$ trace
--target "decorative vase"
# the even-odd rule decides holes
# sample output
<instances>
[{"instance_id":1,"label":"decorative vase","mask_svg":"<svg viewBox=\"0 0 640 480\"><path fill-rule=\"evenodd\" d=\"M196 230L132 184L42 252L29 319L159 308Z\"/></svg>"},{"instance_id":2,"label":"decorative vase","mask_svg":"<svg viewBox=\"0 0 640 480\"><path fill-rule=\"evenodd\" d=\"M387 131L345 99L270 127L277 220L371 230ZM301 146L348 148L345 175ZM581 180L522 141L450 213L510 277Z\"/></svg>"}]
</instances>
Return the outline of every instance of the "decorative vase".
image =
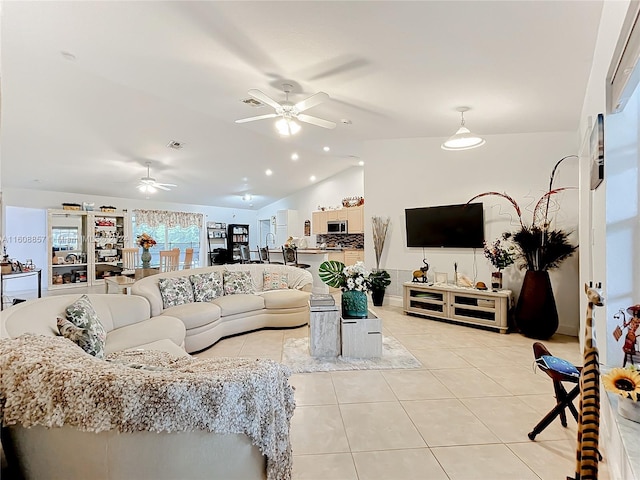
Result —
<instances>
[{"instance_id":1,"label":"decorative vase","mask_svg":"<svg viewBox=\"0 0 640 480\"><path fill-rule=\"evenodd\" d=\"M371 290L371 294L374 307L375 306L382 306L383 304L385 293L385 288L372 288Z\"/></svg>"},{"instance_id":2,"label":"decorative vase","mask_svg":"<svg viewBox=\"0 0 640 480\"><path fill-rule=\"evenodd\" d=\"M150 268L150 262L152 258L152 257L148 248L143 248L143 251L141 256L142 264L142 268L146 269Z\"/></svg>"},{"instance_id":3,"label":"decorative vase","mask_svg":"<svg viewBox=\"0 0 640 480\"><path fill-rule=\"evenodd\" d=\"M545 340L550 338L557 330L559 323L558 314L548 271L536 271L530 270L526 272L515 312L515 321L517 326L524 335L532 338Z\"/></svg>"},{"instance_id":4,"label":"decorative vase","mask_svg":"<svg viewBox=\"0 0 640 480\"><path fill-rule=\"evenodd\" d=\"M627 419L635 422L640 423L640 402L637 402L632 399L625 397L619 397L617 410L619 415Z\"/></svg>"},{"instance_id":5,"label":"decorative vase","mask_svg":"<svg viewBox=\"0 0 640 480\"><path fill-rule=\"evenodd\" d=\"M366 318L368 314L367 296L365 292L354 290L347 290L342 293L342 297L341 301L342 305L342 318Z\"/></svg>"},{"instance_id":6,"label":"decorative vase","mask_svg":"<svg viewBox=\"0 0 640 480\"><path fill-rule=\"evenodd\" d=\"M501 290L502 288L502 274L501 270L496 272L492 272L491 277L491 286L493 290Z\"/></svg>"}]
</instances>

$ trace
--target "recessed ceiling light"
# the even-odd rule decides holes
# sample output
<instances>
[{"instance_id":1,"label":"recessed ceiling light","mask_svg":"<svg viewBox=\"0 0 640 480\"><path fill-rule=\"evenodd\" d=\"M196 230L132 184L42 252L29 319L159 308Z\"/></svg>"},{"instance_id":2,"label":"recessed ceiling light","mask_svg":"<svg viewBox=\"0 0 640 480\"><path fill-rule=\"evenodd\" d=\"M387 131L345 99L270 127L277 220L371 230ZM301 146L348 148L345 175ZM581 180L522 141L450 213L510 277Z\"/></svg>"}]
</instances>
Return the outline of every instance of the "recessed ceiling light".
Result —
<instances>
[{"instance_id":1,"label":"recessed ceiling light","mask_svg":"<svg viewBox=\"0 0 640 480\"><path fill-rule=\"evenodd\" d=\"M60 51L61 55L67 60L71 61L75 61L76 60L76 56L72 53L67 51Z\"/></svg>"},{"instance_id":2,"label":"recessed ceiling light","mask_svg":"<svg viewBox=\"0 0 640 480\"><path fill-rule=\"evenodd\" d=\"M249 181L248 180L248 177L242 177L242 181L245 182Z\"/></svg>"},{"instance_id":3,"label":"recessed ceiling light","mask_svg":"<svg viewBox=\"0 0 640 480\"><path fill-rule=\"evenodd\" d=\"M267 169L265 172L265 173L267 176L271 176L273 173L274 172L270 169Z\"/></svg>"},{"instance_id":4,"label":"recessed ceiling light","mask_svg":"<svg viewBox=\"0 0 640 480\"><path fill-rule=\"evenodd\" d=\"M299 155L297 153L293 153L291 156L291 160L296 161L299 159Z\"/></svg>"},{"instance_id":5,"label":"recessed ceiling light","mask_svg":"<svg viewBox=\"0 0 640 480\"><path fill-rule=\"evenodd\" d=\"M362 160L361 159L358 163L359 166L364 166L365 162Z\"/></svg>"},{"instance_id":6,"label":"recessed ceiling light","mask_svg":"<svg viewBox=\"0 0 640 480\"><path fill-rule=\"evenodd\" d=\"M325 152L329 152L330 151L330 147L329 146L325 146L324 148L323 146L323 149Z\"/></svg>"},{"instance_id":7,"label":"recessed ceiling light","mask_svg":"<svg viewBox=\"0 0 640 480\"><path fill-rule=\"evenodd\" d=\"M310 176L310 180L311 182L315 182L316 181L316 177L317 176L314 175Z\"/></svg>"}]
</instances>

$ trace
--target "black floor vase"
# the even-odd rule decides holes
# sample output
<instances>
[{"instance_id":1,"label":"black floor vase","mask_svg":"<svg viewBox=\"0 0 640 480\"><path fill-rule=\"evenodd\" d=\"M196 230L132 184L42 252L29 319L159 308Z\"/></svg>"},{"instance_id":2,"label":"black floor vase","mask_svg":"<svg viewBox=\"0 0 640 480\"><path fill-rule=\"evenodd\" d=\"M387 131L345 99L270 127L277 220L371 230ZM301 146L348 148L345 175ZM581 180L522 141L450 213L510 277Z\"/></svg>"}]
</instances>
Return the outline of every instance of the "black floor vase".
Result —
<instances>
[{"instance_id":1,"label":"black floor vase","mask_svg":"<svg viewBox=\"0 0 640 480\"><path fill-rule=\"evenodd\" d=\"M527 271L525 276L515 312L515 322L520 331L527 337L544 340L550 338L556 331L559 325L558 315L550 278L547 271Z\"/></svg>"}]
</instances>

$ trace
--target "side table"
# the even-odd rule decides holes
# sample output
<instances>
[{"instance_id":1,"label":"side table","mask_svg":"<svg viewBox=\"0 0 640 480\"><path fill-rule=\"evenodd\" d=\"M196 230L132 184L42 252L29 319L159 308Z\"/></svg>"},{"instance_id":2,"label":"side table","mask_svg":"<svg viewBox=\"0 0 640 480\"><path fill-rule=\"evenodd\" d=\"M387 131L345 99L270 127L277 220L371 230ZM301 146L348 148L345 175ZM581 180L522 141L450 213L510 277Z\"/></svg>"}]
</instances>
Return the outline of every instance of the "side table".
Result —
<instances>
[{"instance_id":1,"label":"side table","mask_svg":"<svg viewBox=\"0 0 640 480\"><path fill-rule=\"evenodd\" d=\"M340 335L341 321L339 307L335 306L310 306L309 329L309 349L311 357L337 357L340 353L341 344Z\"/></svg>"},{"instance_id":2,"label":"side table","mask_svg":"<svg viewBox=\"0 0 640 480\"><path fill-rule=\"evenodd\" d=\"M369 311L367 318L357 319L341 319L342 337L342 357L367 358L378 358L382 356L382 320L376 316L373 312Z\"/></svg>"}]
</instances>

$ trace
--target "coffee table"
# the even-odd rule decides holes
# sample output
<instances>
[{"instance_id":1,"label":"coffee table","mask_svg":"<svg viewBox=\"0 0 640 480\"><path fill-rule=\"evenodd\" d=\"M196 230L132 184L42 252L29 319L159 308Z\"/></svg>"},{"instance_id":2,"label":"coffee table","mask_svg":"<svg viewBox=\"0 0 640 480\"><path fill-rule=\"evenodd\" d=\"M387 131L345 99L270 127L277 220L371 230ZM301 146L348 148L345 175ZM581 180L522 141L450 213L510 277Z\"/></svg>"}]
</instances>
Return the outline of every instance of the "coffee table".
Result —
<instances>
[{"instance_id":1,"label":"coffee table","mask_svg":"<svg viewBox=\"0 0 640 480\"><path fill-rule=\"evenodd\" d=\"M369 309L367 318L354 319L350 318L341 318L342 357L365 358L378 358L382 356L382 320L373 312Z\"/></svg>"}]
</instances>

